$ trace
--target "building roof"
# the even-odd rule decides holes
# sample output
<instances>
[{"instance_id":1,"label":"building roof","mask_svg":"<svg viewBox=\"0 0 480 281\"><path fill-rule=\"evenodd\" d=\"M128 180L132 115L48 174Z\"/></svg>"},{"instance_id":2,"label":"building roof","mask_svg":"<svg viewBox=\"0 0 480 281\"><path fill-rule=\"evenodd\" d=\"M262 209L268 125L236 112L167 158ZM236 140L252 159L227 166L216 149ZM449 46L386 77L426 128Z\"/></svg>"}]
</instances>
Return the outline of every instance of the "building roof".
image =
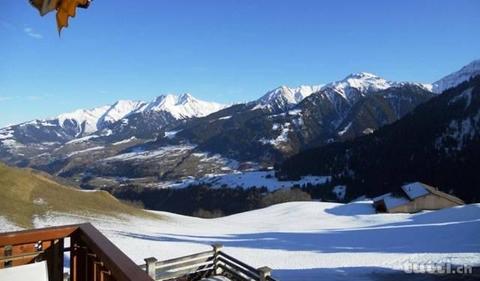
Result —
<instances>
[{"instance_id":1,"label":"building roof","mask_svg":"<svg viewBox=\"0 0 480 281\"><path fill-rule=\"evenodd\" d=\"M428 186L424 184L419 182L415 182L413 183L407 184L402 186L401 188L410 200L413 200L419 197L425 196L426 195L430 193L430 191L425 187Z\"/></svg>"},{"instance_id":2,"label":"building roof","mask_svg":"<svg viewBox=\"0 0 480 281\"><path fill-rule=\"evenodd\" d=\"M437 196L441 197L458 204L461 205L465 204L465 202L459 198L441 191L437 189L434 187L428 185L424 185L426 189L428 189L429 192Z\"/></svg>"},{"instance_id":3,"label":"building roof","mask_svg":"<svg viewBox=\"0 0 480 281\"><path fill-rule=\"evenodd\" d=\"M391 193L387 193L382 195L372 198L374 199L371 199L375 202L377 202L383 200L385 197L390 196L393 194Z\"/></svg>"},{"instance_id":4,"label":"building roof","mask_svg":"<svg viewBox=\"0 0 480 281\"><path fill-rule=\"evenodd\" d=\"M385 208L389 209L394 208L407 203L410 201L407 197L403 196L394 195L393 193L387 193L374 198L373 197L374 204L377 204L381 202L385 205Z\"/></svg>"},{"instance_id":5,"label":"building roof","mask_svg":"<svg viewBox=\"0 0 480 281\"><path fill-rule=\"evenodd\" d=\"M407 197L401 196L397 196L390 194L390 195L383 198L383 202L384 202L386 208L389 209L395 208L402 205L408 204L410 202Z\"/></svg>"},{"instance_id":6,"label":"building roof","mask_svg":"<svg viewBox=\"0 0 480 281\"><path fill-rule=\"evenodd\" d=\"M414 182L402 186L401 188L405 196L400 196L389 193L381 195L377 197L373 198L374 204L383 203L387 209L393 208L409 203L409 202L426 195L431 194L438 196L453 202L460 205L465 204L462 200L454 196L448 194L437 189L436 188L420 182Z\"/></svg>"}]
</instances>

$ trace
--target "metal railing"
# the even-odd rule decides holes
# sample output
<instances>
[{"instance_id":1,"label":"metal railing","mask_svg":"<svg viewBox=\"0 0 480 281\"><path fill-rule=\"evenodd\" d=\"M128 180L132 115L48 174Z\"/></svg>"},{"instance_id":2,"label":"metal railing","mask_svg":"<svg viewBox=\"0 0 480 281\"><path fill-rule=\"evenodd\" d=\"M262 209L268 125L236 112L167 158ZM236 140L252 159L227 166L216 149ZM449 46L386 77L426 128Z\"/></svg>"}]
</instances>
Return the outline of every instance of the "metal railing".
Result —
<instances>
[{"instance_id":1,"label":"metal railing","mask_svg":"<svg viewBox=\"0 0 480 281\"><path fill-rule=\"evenodd\" d=\"M193 281L200 280L203 278L219 275L224 276L233 281L276 281L271 276L272 271L269 267L254 268L239 260L221 251L223 245L214 245L212 250L177 258L162 261L158 261L153 257L145 259L146 264L140 265L140 268L146 271L151 278L157 281L175 280L179 279Z\"/></svg>"}]
</instances>

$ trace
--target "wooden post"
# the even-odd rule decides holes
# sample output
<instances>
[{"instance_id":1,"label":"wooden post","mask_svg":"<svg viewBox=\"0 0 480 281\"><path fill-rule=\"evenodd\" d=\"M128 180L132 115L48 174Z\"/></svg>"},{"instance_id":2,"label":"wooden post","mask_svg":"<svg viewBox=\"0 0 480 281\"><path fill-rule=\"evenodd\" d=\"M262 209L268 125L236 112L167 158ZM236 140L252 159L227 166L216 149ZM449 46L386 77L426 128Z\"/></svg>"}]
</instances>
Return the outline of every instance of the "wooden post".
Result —
<instances>
[{"instance_id":1,"label":"wooden post","mask_svg":"<svg viewBox=\"0 0 480 281\"><path fill-rule=\"evenodd\" d=\"M70 275L71 281L90 281L87 278L87 255L85 247L79 238L77 234L71 235L71 244L70 271L71 269Z\"/></svg>"},{"instance_id":2,"label":"wooden post","mask_svg":"<svg viewBox=\"0 0 480 281\"><path fill-rule=\"evenodd\" d=\"M8 257L13 255L13 249L12 245L5 245L4 247L4 251L3 255L4 257ZM0 268L7 268L12 266L13 264L14 263L10 260L5 260L3 265Z\"/></svg>"},{"instance_id":3,"label":"wooden post","mask_svg":"<svg viewBox=\"0 0 480 281\"><path fill-rule=\"evenodd\" d=\"M221 269L218 265L218 256L220 252L223 247L223 245L221 244L216 244L212 245L214 253L213 260L214 270L214 274L221 274Z\"/></svg>"},{"instance_id":4,"label":"wooden post","mask_svg":"<svg viewBox=\"0 0 480 281\"><path fill-rule=\"evenodd\" d=\"M146 261L146 271L149 276L154 280L156 279L156 265L157 259L153 257L152 257L144 259L145 263Z\"/></svg>"},{"instance_id":5,"label":"wooden post","mask_svg":"<svg viewBox=\"0 0 480 281\"><path fill-rule=\"evenodd\" d=\"M45 257L47 261L49 276L50 280L57 281L63 281L64 253L64 239L56 239L51 242L49 247L45 250Z\"/></svg>"},{"instance_id":6,"label":"wooden post","mask_svg":"<svg viewBox=\"0 0 480 281\"><path fill-rule=\"evenodd\" d=\"M257 269L259 273L260 279L260 281L266 281L268 277L272 276L271 275L272 269L268 267L262 267Z\"/></svg>"}]
</instances>

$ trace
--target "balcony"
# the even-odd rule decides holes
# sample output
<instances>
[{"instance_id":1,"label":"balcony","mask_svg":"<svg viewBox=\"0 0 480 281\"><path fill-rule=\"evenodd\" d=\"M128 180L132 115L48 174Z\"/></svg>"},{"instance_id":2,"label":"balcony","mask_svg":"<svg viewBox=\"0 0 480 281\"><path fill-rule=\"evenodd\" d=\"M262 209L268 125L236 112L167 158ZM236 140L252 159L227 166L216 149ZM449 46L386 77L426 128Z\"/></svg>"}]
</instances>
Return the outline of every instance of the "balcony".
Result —
<instances>
[{"instance_id":1,"label":"balcony","mask_svg":"<svg viewBox=\"0 0 480 281\"><path fill-rule=\"evenodd\" d=\"M8 233L0 233L0 268L16 267L37 262L46 261L49 281L63 281L65 277L64 270L64 263L67 252L69 255L70 281L106 280L117 281L153 281L150 277L102 234L90 224L73 225Z\"/></svg>"},{"instance_id":2,"label":"balcony","mask_svg":"<svg viewBox=\"0 0 480 281\"><path fill-rule=\"evenodd\" d=\"M144 265L137 265L93 226L88 224L73 225L5 233L0 233L0 277L8 271L10 278L13 273L13 280L21 280L21 273L29 266L42 263L47 264L43 268L46 276L42 279L39 274L34 275L36 280L27 278L22 280L78 281L153 281L206 280L213 276L223 276L221 280L244 281L276 281L271 276L271 270L266 267L256 269L221 251L221 245L214 245L212 250L187 256L164 261L158 261L154 258L147 258ZM64 270L65 266L69 267L69 274Z\"/></svg>"}]
</instances>

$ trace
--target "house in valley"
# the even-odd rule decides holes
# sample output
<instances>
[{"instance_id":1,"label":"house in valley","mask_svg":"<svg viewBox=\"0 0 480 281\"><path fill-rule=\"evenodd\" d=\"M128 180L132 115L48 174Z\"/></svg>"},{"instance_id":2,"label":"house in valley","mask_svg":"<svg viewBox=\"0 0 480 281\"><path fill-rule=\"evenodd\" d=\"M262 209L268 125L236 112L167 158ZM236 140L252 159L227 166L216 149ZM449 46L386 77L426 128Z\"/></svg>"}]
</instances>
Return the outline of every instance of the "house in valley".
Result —
<instances>
[{"instance_id":1,"label":"house in valley","mask_svg":"<svg viewBox=\"0 0 480 281\"><path fill-rule=\"evenodd\" d=\"M415 182L402 186L398 193L388 193L377 197L373 199L373 204L377 212L396 213L413 213L425 210L436 210L456 206L463 205L464 203L461 199L441 191L436 188L420 182Z\"/></svg>"}]
</instances>

